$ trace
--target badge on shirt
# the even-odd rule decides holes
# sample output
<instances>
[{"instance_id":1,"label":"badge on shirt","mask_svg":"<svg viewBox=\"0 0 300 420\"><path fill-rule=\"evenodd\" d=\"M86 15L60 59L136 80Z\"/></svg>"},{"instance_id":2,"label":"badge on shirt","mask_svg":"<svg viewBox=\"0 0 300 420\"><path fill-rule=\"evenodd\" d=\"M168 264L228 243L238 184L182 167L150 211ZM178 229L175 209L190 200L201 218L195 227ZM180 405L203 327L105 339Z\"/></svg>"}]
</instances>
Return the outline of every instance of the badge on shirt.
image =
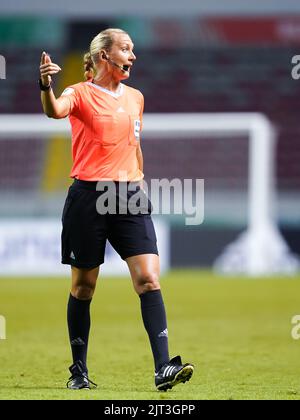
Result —
<instances>
[{"instance_id":1,"label":"badge on shirt","mask_svg":"<svg viewBox=\"0 0 300 420\"><path fill-rule=\"evenodd\" d=\"M67 88L62 92L61 96L69 95L74 93L76 91L72 88Z\"/></svg>"},{"instance_id":2,"label":"badge on shirt","mask_svg":"<svg viewBox=\"0 0 300 420\"><path fill-rule=\"evenodd\" d=\"M138 140L140 137L140 120L134 120L134 134L136 139Z\"/></svg>"}]
</instances>

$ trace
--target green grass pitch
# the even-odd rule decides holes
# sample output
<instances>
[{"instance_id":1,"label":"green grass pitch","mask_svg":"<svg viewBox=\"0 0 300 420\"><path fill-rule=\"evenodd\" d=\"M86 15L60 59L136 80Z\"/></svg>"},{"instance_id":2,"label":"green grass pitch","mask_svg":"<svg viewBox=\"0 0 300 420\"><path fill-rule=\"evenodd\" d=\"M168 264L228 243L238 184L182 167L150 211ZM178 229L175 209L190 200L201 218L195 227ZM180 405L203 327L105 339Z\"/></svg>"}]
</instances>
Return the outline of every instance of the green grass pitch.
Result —
<instances>
[{"instance_id":1,"label":"green grass pitch","mask_svg":"<svg viewBox=\"0 0 300 420\"><path fill-rule=\"evenodd\" d=\"M168 317L171 356L181 354L184 360L194 363L196 372L189 383L179 385L167 393L158 393L154 387L153 363L147 336L142 323L138 298L133 291L129 278L99 278L96 292L92 306L92 325L89 356L90 377L98 384L98 389L90 391L72 391L65 389L70 358L66 324L66 307L70 283L68 279L0 279L0 314L5 316L7 325L7 340L0 340L0 399L100 399L104 400L123 399L173 400L190 399L300 399L300 342L292 339L291 335L293 315L300 314L300 278L249 279L219 278L209 272L194 270L176 270L163 277L161 281Z\"/></svg>"}]
</instances>

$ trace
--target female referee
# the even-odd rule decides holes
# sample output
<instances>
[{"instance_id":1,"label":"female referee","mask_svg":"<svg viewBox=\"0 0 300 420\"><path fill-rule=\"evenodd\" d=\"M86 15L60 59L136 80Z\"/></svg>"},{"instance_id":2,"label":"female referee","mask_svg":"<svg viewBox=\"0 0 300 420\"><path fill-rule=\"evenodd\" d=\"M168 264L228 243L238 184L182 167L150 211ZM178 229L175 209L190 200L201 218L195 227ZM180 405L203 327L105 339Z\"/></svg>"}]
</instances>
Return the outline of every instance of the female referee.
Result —
<instances>
[{"instance_id":1,"label":"female referee","mask_svg":"<svg viewBox=\"0 0 300 420\"><path fill-rule=\"evenodd\" d=\"M141 92L120 82L129 78L131 70L136 58L133 52L134 45L128 34L120 29L105 29L92 40L89 51L84 57L85 81L68 87L57 100L51 87L51 77L62 69L50 60L49 55L43 52L41 57L39 82L44 113L49 117L59 119L69 116L72 129L72 148L73 164L71 175L74 181L68 192L62 216L63 229L62 234L62 263L71 265L72 283L67 312L69 334L74 364L69 368L71 375L67 385L71 389L83 389L95 384L88 379L87 354L90 325L90 304L94 293L99 272L99 266L103 263L106 240L110 243L128 265L134 288L140 299L142 316L145 328L149 336L155 364L155 384L158 390L165 391L182 382L189 380L193 373L193 364L182 364L180 356L169 359L166 315L159 282L159 259L154 228L151 217L151 204L148 199L148 209L138 214L120 212L100 214L96 207L97 199L104 193L95 188L99 181L110 181L115 185L115 198L120 198L121 185L134 183L136 192L140 190L143 177L143 158L140 143L140 135L144 102ZM132 192L127 192L127 200L132 196Z\"/></svg>"}]
</instances>

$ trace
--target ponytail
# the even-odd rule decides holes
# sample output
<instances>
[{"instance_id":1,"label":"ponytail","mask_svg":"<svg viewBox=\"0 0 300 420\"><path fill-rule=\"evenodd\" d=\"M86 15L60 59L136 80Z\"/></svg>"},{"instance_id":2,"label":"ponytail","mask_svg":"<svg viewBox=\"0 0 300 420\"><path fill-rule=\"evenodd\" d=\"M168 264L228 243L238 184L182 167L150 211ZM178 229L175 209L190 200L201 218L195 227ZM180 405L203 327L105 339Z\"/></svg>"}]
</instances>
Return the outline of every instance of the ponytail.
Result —
<instances>
[{"instance_id":1,"label":"ponytail","mask_svg":"<svg viewBox=\"0 0 300 420\"><path fill-rule=\"evenodd\" d=\"M93 78L94 76L94 66L90 52L89 52L84 55L84 76L85 80L88 80Z\"/></svg>"}]
</instances>

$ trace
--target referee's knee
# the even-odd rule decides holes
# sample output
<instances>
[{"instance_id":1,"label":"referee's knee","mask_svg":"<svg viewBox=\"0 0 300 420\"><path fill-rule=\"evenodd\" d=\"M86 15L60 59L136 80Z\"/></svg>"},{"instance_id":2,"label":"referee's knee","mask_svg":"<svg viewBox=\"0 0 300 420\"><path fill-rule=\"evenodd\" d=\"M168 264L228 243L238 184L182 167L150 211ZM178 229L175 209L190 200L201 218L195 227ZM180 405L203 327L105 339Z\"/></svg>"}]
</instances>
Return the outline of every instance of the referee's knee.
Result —
<instances>
[{"instance_id":1,"label":"referee's knee","mask_svg":"<svg viewBox=\"0 0 300 420\"><path fill-rule=\"evenodd\" d=\"M150 291L156 290L160 289L159 276L155 273L145 273L147 274L142 274L136 279L134 283L135 289L138 295L140 295Z\"/></svg>"},{"instance_id":2,"label":"referee's knee","mask_svg":"<svg viewBox=\"0 0 300 420\"><path fill-rule=\"evenodd\" d=\"M79 286L73 286L71 292L73 296L77 299L82 300L88 300L92 299L94 292L95 288L89 285L81 285Z\"/></svg>"}]
</instances>

